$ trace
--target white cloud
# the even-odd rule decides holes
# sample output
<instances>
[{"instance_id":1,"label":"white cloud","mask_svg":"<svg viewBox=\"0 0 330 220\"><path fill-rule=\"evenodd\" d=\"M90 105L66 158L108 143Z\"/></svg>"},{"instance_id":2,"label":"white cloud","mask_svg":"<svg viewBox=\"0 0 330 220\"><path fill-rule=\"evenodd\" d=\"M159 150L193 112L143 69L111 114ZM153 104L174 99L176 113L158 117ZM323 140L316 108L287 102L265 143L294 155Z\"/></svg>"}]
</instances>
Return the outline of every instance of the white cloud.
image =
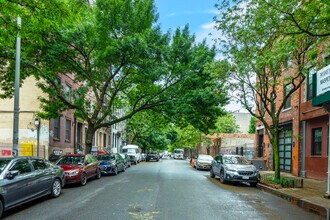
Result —
<instances>
[{"instance_id":1,"label":"white cloud","mask_svg":"<svg viewBox=\"0 0 330 220\"><path fill-rule=\"evenodd\" d=\"M176 13L174 12L171 13L166 16L171 17L176 15Z\"/></svg>"},{"instance_id":2,"label":"white cloud","mask_svg":"<svg viewBox=\"0 0 330 220\"><path fill-rule=\"evenodd\" d=\"M216 9L209 9L211 10L207 10L203 11L203 13L210 14L218 15L219 13L220 12Z\"/></svg>"},{"instance_id":3,"label":"white cloud","mask_svg":"<svg viewBox=\"0 0 330 220\"><path fill-rule=\"evenodd\" d=\"M209 22L211 23L207 23L200 26L202 29L211 30L209 29L214 29L215 25L215 23L213 22Z\"/></svg>"}]
</instances>

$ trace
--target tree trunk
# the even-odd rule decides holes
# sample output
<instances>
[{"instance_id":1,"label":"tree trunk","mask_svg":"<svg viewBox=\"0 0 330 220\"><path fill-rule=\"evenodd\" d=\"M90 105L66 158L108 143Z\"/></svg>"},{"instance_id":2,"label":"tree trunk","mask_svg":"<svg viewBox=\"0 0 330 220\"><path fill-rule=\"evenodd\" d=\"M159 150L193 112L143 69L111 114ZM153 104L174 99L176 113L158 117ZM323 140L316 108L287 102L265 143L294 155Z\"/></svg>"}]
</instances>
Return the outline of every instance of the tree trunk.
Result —
<instances>
[{"instance_id":1,"label":"tree trunk","mask_svg":"<svg viewBox=\"0 0 330 220\"><path fill-rule=\"evenodd\" d=\"M273 132L272 130L272 137L270 141L272 145L273 149L274 167L275 175L275 179L280 179L280 172L279 149L279 134L277 128L274 128Z\"/></svg>"},{"instance_id":2,"label":"tree trunk","mask_svg":"<svg viewBox=\"0 0 330 220\"><path fill-rule=\"evenodd\" d=\"M93 139L95 131L94 130L94 126L90 124L88 124L88 126L86 136L86 141L85 154L90 154L91 152L91 151L93 144Z\"/></svg>"}]
</instances>

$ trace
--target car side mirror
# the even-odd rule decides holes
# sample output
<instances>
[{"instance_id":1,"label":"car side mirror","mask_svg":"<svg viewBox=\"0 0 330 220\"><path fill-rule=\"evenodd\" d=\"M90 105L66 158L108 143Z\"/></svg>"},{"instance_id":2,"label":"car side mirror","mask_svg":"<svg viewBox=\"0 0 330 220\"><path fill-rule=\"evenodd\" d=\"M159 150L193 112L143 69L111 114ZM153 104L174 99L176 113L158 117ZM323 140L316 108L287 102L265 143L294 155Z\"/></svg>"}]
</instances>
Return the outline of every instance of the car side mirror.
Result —
<instances>
[{"instance_id":1,"label":"car side mirror","mask_svg":"<svg viewBox=\"0 0 330 220\"><path fill-rule=\"evenodd\" d=\"M6 178L11 180L12 179L16 177L19 173L19 171L17 170L12 170L14 171L10 171L10 172L6 174Z\"/></svg>"}]
</instances>

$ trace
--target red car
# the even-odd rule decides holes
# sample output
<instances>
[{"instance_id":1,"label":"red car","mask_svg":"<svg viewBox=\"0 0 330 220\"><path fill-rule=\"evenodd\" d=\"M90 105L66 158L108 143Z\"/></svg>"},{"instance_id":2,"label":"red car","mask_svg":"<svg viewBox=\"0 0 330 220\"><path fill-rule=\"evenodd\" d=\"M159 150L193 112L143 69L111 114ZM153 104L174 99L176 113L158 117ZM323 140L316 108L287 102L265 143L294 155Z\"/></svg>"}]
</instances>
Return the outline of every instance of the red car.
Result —
<instances>
[{"instance_id":1,"label":"red car","mask_svg":"<svg viewBox=\"0 0 330 220\"><path fill-rule=\"evenodd\" d=\"M99 165L99 161L92 155L88 154L68 154L70 155L65 155L60 158L60 160L58 160L56 164L62 168L63 170L64 168L66 184L69 184L78 183L83 186L87 183L87 179L93 178L94 177L98 179L101 178L101 170Z\"/></svg>"}]
</instances>

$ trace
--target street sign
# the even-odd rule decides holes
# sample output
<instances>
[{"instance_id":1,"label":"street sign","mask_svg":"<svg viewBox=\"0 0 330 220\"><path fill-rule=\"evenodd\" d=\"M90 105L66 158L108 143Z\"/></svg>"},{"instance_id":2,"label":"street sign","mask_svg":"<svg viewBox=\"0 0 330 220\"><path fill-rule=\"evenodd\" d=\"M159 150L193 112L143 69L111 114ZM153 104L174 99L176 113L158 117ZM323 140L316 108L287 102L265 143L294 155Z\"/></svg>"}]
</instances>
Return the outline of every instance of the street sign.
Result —
<instances>
[{"instance_id":1,"label":"street sign","mask_svg":"<svg viewBox=\"0 0 330 220\"><path fill-rule=\"evenodd\" d=\"M322 104L329 103L330 101L330 65L328 65L320 70L315 74L313 76L313 94L312 105L315 106L322 106Z\"/></svg>"}]
</instances>

